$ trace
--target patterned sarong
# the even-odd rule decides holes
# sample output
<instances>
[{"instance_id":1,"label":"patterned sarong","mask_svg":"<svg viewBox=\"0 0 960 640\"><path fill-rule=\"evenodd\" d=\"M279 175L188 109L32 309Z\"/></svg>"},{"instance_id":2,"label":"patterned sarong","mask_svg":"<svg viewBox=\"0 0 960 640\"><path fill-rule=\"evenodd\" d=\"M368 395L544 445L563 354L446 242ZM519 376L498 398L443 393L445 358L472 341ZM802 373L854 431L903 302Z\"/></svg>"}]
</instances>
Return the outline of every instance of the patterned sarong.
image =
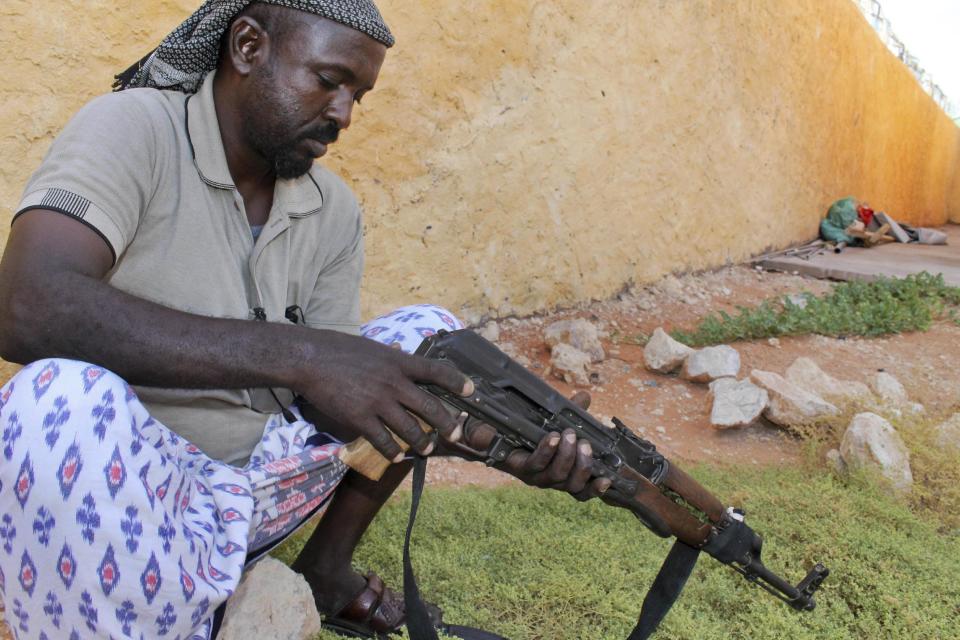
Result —
<instances>
[{"instance_id":1,"label":"patterned sarong","mask_svg":"<svg viewBox=\"0 0 960 640\"><path fill-rule=\"evenodd\" d=\"M243 469L214 460L155 420L124 381L101 367L71 360L53 359L31 363L0 389L0 586L10 626L18 639L140 638L208 639L214 610L234 592L245 566L284 538L311 516L324 510L347 469L337 456L341 443L326 438L300 416L290 424L279 414L268 416L262 440ZM427 304L402 308L363 326L364 336L411 351L438 329L456 329L462 326L448 311Z\"/></svg>"}]
</instances>

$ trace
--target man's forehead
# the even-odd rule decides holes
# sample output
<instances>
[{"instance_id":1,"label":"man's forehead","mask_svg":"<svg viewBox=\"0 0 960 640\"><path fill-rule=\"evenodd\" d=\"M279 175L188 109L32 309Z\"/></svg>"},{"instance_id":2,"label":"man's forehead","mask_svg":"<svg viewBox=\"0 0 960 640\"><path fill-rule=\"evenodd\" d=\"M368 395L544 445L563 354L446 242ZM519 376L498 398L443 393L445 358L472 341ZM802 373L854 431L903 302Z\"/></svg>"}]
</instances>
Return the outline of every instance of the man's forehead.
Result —
<instances>
[{"instance_id":1,"label":"man's forehead","mask_svg":"<svg viewBox=\"0 0 960 640\"><path fill-rule=\"evenodd\" d=\"M354 75L377 73L385 55L386 47L369 36L354 29L329 19L316 15L298 11L296 28L287 31L285 37L286 42L280 43L286 54L291 55L304 64L339 68L343 72Z\"/></svg>"}]
</instances>

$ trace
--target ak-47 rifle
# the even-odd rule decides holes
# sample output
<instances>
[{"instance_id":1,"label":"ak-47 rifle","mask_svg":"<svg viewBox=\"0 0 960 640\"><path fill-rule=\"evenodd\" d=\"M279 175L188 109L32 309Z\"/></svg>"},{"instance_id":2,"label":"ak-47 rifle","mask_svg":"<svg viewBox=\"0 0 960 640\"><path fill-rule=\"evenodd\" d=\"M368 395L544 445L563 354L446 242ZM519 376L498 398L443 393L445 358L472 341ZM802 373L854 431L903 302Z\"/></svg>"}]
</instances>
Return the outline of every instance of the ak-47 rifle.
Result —
<instances>
[{"instance_id":1,"label":"ak-47 rifle","mask_svg":"<svg viewBox=\"0 0 960 640\"><path fill-rule=\"evenodd\" d=\"M534 450L545 434L572 429L592 445L592 477L610 479L610 487L601 498L604 502L630 510L648 528L661 537L675 536L678 540L645 602L640 628L647 614L646 633L636 633L631 638L646 637L656 626L682 588L700 550L727 565L795 609L808 611L815 608L814 594L830 571L818 562L795 587L771 571L761 561L762 538L744 522L744 511L724 506L715 496L658 452L652 443L636 435L615 417L613 427L606 426L499 350L496 346L470 330L448 332L444 331L423 341L416 354L450 364L474 381L475 391L470 397L458 396L432 384L421 387L456 409L495 428L498 432L482 456L490 466L504 462L514 449ZM386 461L366 443L349 445L342 456L347 464L370 476L378 476ZM686 560L670 560L678 551ZM683 575L671 582L670 573Z\"/></svg>"}]
</instances>

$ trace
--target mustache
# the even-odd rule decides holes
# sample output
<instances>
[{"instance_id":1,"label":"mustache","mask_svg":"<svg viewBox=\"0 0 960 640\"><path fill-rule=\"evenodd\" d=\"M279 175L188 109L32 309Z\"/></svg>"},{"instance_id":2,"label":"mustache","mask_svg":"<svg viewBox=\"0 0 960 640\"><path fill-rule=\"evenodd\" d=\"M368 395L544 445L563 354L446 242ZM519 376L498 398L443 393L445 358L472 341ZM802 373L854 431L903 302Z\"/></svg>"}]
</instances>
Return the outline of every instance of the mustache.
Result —
<instances>
[{"instance_id":1,"label":"mustache","mask_svg":"<svg viewBox=\"0 0 960 640\"><path fill-rule=\"evenodd\" d=\"M340 132L340 128L335 122L328 122L327 124L310 130L302 137L313 139L325 144L330 144L337 141Z\"/></svg>"}]
</instances>

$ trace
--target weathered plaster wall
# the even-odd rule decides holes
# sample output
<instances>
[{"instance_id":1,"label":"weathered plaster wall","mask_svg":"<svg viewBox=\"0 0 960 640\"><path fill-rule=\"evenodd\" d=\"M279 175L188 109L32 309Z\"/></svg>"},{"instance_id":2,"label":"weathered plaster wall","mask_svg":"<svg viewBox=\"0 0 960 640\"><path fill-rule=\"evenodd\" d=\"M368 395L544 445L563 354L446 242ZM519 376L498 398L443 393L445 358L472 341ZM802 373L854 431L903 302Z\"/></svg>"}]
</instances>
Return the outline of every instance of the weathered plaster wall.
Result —
<instances>
[{"instance_id":1,"label":"weathered plaster wall","mask_svg":"<svg viewBox=\"0 0 960 640\"><path fill-rule=\"evenodd\" d=\"M948 201L948 214L950 222L960 223L960 169L956 168L960 166L960 137L958 137L957 143L954 155L955 161L955 168L952 183L952 189L948 194L947 203Z\"/></svg>"},{"instance_id":2,"label":"weathered plaster wall","mask_svg":"<svg viewBox=\"0 0 960 640\"><path fill-rule=\"evenodd\" d=\"M364 300L368 315L406 301L442 301L467 317L528 312L585 299L606 297L630 281L648 281L670 271L706 268L814 236L818 220L833 199L853 193L903 219L924 225L960 219L960 133L881 43L849 0L551 0L479 0L468 4L432 0L381 0L381 8L399 39L384 68L378 88L364 100L342 141L324 162L347 178L366 206L369 257ZM0 92L0 243L24 182L63 123L86 99L109 88L112 74L142 55L197 5L200 0L2 0L0 48L5 54Z\"/></svg>"}]
</instances>

